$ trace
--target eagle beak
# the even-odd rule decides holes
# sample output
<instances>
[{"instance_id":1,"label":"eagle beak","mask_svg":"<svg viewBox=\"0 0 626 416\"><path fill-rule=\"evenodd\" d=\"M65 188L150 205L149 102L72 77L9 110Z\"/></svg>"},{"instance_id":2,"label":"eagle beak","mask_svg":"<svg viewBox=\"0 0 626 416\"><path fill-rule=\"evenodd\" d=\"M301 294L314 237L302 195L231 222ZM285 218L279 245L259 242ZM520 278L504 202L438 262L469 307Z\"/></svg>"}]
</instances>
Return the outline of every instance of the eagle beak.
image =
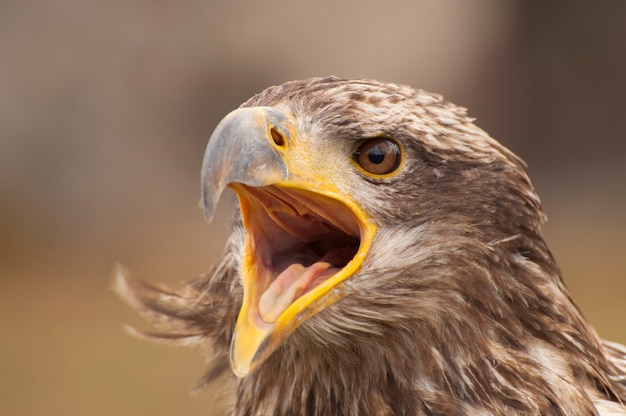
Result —
<instances>
[{"instance_id":1,"label":"eagle beak","mask_svg":"<svg viewBox=\"0 0 626 416\"><path fill-rule=\"evenodd\" d=\"M345 295L344 280L359 270L373 240L376 227L368 215L361 209L341 182L345 176L339 163L329 163L323 156L318 160L309 140L300 136L294 117L289 113L273 107L254 107L235 110L221 121L210 138L204 158L202 172L202 204L206 219L211 220L223 189L228 185L237 193L246 234L242 255L241 275L244 292L243 301L231 345L231 367L238 377L246 376L262 363L304 322Z\"/></svg>"}]
</instances>

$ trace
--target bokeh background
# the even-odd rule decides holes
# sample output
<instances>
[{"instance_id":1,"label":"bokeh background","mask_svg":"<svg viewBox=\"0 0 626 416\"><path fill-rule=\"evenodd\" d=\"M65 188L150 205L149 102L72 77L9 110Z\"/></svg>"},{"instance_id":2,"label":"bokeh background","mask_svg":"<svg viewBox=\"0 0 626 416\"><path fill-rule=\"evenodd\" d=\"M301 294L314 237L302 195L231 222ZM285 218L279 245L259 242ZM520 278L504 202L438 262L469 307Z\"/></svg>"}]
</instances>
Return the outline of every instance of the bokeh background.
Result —
<instances>
[{"instance_id":1,"label":"bokeh background","mask_svg":"<svg viewBox=\"0 0 626 416\"><path fill-rule=\"evenodd\" d=\"M265 1L29 0L0 2L0 415L219 415L215 390L209 388L192 397L190 391L204 369L200 352L169 348L136 340L123 332L122 324L146 325L109 290L114 262L121 262L140 278L173 283L204 273L218 258L225 238L228 204L221 204L221 214L212 225L205 224L198 206L200 165L207 139L218 121L241 102L267 86L309 76L330 75L371 78L408 84L442 94L449 100L466 107L482 127L525 159L550 219L544 232L563 270L568 287L601 336L626 343L626 1L595 2L445 1Z\"/></svg>"}]
</instances>

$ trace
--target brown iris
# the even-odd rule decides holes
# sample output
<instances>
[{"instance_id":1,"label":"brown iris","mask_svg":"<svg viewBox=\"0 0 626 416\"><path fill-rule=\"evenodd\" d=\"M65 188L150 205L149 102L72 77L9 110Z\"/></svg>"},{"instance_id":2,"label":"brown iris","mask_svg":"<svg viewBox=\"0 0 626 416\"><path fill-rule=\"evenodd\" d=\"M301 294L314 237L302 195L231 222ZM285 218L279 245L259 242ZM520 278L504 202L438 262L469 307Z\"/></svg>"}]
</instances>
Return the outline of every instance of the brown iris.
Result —
<instances>
[{"instance_id":1,"label":"brown iris","mask_svg":"<svg viewBox=\"0 0 626 416\"><path fill-rule=\"evenodd\" d=\"M394 141L388 138L382 137L378 137L366 141L359 146L354 155L354 160L367 172L376 175L383 175L388 174L397 169L400 163L400 150L398 144Z\"/></svg>"}]
</instances>

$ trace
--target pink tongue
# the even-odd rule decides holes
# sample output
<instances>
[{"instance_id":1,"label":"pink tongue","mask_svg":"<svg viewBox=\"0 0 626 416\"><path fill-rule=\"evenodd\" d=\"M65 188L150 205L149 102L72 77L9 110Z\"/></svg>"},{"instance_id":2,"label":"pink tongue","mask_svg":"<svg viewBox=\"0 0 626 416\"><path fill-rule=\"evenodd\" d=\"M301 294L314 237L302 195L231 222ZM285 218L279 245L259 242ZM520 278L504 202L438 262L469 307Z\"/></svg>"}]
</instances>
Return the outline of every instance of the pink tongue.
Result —
<instances>
[{"instance_id":1,"label":"pink tongue","mask_svg":"<svg viewBox=\"0 0 626 416\"><path fill-rule=\"evenodd\" d=\"M279 274L264 293L260 297L258 306L260 315L263 320L268 323L273 323L288 306L304 292L314 280L324 274L332 274L333 271L326 273L332 266L329 262L320 262L315 263L308 267L298 264L292 264Z\"/></svg>"}]
</instances>

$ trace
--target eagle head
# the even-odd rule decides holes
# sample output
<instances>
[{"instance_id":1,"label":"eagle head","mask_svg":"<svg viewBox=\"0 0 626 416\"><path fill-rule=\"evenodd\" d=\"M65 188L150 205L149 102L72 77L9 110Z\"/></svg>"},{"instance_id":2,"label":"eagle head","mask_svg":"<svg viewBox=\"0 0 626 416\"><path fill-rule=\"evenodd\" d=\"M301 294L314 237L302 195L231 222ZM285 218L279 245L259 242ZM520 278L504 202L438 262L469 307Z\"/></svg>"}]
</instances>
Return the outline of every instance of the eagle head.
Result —
<instances>
[{"instance_id":1,"label":"eagle head","mask_svg":"<svg viewBox=\"0 0 626 416\"><path fill-rule=\"evenodd\" d=\"M443 101L440 96L394 84L331 77L295 81L266 89L223 118L209 140L202 167L202 208L207 219L212 219L221 193L227 186L237 193L233 229L222 262L210 273L176 290L120 278L118 288L126 299L162 324L164 332L153 336L212 346L216 364L204 380L212 380L230 364L238 384L234 414L597 414L601 400L617 407L625 392L618 367L609 357L621 355L603 344L572 302L540 229L546 217L520 159L474 124L464 109Z\"/></svg>"}]
</instances>

